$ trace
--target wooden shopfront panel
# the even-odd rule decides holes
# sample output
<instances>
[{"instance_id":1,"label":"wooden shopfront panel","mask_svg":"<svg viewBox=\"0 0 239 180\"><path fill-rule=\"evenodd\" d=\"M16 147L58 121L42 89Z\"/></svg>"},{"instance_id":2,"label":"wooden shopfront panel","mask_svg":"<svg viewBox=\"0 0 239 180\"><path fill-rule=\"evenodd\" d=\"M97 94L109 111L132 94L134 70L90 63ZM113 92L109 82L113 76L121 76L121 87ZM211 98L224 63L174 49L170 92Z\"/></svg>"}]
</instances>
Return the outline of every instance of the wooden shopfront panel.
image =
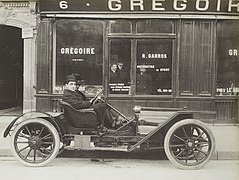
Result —
<instances>
[{"instance_id":1,"label":"wooden shopfront panel","mask_svg":"<svg viewBox=\"0 0 239 180\"><path fill-rule=\"evenodd\" d=\"M214 45L214 20L182 20L181 25L181 39L180 56L178 65L179 69L178 76L178 88L177 106L181 107L186 106L190 109L199 110L205 110L210 111L214 110L214 105L213 98L209 98L214 95L213 86L215 83L215 68Z\"/></svg>"},{"instance_id":2,"label":"wooden shopfront panel","mask_svg":"<svg viewBox=\"0 0 239 180\"><path fill-rule=\"evenodd\" d=\"M51 104L50 100L48 96L44 96L51 93L51 74L52 50L52 23L51 19L45 19L40 22L38 27L37 50L37 84L36 91L37 89L36 110L40 111L51 110Z\"/></svg>"}]
</instances>

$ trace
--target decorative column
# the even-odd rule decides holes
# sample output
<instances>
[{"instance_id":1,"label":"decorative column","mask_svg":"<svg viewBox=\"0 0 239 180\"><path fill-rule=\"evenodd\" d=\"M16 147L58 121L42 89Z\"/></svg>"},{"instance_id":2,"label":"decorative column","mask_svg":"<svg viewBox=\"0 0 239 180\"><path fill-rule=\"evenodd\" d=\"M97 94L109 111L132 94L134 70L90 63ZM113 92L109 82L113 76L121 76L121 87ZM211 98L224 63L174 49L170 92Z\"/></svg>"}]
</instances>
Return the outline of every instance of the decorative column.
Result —
<instances>
[{"instance_id":1,"label":"decorative column","mask_svg":"<svg viewBox=\"0 0 239 180\"><path fill-rule=\"evenodd\" d=\"M36 87L36 43L35 45L36 39L36 34L32 28L23 28L22 31L22 37L24 40L24 65L23 63L24 71L24 76L23 83L24 81L23 98L23 108L24 112L26 112L31 111L36 109L36 100L35 96L36 92L35 85Z\"/></svg>"}]
</instances>

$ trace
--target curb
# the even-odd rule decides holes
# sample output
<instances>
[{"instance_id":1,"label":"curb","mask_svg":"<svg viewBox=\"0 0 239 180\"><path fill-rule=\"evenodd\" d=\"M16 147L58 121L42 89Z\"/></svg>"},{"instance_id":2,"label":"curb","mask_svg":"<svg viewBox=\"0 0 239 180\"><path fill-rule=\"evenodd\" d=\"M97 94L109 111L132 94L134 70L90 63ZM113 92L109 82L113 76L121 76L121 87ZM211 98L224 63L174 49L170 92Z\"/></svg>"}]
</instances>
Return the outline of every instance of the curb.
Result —
<instances>
[{"instance_id":1,"label":"curb","mask_svg":"<svg viewBox=\"0 0 239 180\"><path fill-rule=\"evenodd\" d=\"M213 155L212 156L212 160L239 160L239 152L225 152L219 151L221 152L215 151Z\"/></svg>"},{"instance_id":2,"label":"curb","mask_svg":"<svg viewBox=\"0 0 239 180\"><path fill-rule=\"evenodd\" d=\"M0 149L0 157L13 157L13 156L10 149Z\"/></svg>"}]
</instances>

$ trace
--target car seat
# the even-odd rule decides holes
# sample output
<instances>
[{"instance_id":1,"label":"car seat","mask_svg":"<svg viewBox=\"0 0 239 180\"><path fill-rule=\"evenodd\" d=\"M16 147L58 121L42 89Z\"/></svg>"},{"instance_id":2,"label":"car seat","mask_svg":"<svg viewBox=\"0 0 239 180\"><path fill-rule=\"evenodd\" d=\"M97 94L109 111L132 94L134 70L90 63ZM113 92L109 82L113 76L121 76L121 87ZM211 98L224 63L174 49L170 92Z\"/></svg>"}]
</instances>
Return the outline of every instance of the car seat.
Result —
<instances>
[{"instance_id":1,"label":"car seat","mask_svg":"<svg viewBox=\"0 0 239 180\"><path fill-rule=\"evenodd\" d=\"M92 108L86 109L82 109L78 110L73 107L73 106L66 102L61 100L60 103L63 108L64 114L64 116L69 123L74 127L81 128L88 128L94 130L96 129L98 125L97 122L97 117L95 112Z\"/></svg>"}]
</instances>

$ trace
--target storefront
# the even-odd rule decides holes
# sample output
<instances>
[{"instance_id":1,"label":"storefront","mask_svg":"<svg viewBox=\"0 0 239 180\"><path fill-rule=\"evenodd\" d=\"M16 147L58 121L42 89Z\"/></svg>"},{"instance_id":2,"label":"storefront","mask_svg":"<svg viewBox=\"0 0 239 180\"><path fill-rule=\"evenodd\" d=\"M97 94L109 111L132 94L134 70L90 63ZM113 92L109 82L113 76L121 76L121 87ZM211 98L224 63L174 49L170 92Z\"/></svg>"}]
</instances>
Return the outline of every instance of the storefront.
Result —
<instances>
[{"instance_id":1,"label":"storefront","mask_svg":"<svg viewBox=\"0 0 239 180\"><path fill-rule=\"evenodd\" d=\"M132 109L134 105L161 107L186 107L191 110L208 112L200 114L200 118L216 118L215 123L221 120L228 122L237 121L238 113L238 102L239 82L238 78L239 58L239 0L153 0L149 1L143 0L103 0L99 1L93 0L82 0L54 1L40 0L38 4L40 17L38 22L37 55L37 110L48 110L59 111L59 105L57 100L61 98L65 76L76 72L85 80L85 84L81 87L89 96L93 96L99 88L104 88L105 98L114 106L127 115L132 115Z\"/></svg>"}]
</instances>

